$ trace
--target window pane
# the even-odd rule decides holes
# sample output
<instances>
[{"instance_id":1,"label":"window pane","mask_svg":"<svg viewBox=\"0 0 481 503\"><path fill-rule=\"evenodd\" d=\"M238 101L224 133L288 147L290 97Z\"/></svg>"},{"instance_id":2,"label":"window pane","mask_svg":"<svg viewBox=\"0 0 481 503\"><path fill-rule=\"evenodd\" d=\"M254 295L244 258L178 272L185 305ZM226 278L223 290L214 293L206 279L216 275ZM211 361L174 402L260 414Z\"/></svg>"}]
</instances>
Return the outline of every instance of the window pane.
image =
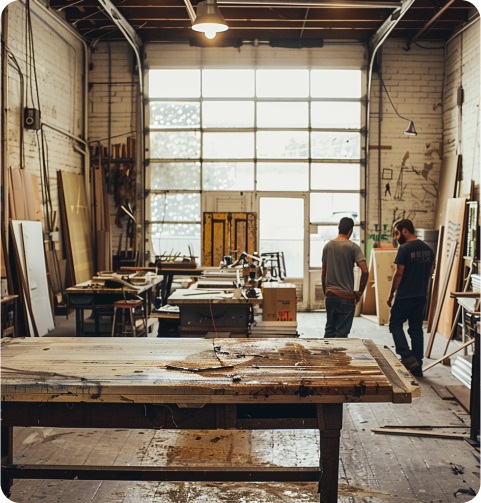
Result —
<instances>
[{"instance_id":1,"label":"window pane","mask_svg":"<svg viewBox=\"0 0 481 503\"><path fill-rule=\"evenodd\" d=\"M233 128L254 127L254 103L249 101L205 101L202 106L203 122L203 127L228 127Z\"/></svg>"},{"instance_id":2,"label":"window pane","mask_svg":"<svg viewBox=\"0 0 481 503\"><path fill-rule=\"evenodd\" d=\"M238 191L254 189L254 168L252 163L220 162L216 163L204 163L203 168L203 190L234 190Z\"/></svg>"},{"instance_id":3,"label":"window pane","mask_svg":"<svg viewBox=\"0 0 481 503\"><path fill-rule=\"evenodd\" d=\"M308 97L309 91L309 70L257 70L256 79L257 77L256 88L256 93L258 97Z\"/></svg>"},{"instance_id":4,"label":"window pane","mask_svg":"<svg viewBox=\"0 0 481 503\"><path fill-rule=\"evenodd\" d=\"M310 216L311 222L331 222L337 225L342 217L349 217L353 219L355 223L359 224L360 206L360 201L359 194L343 193L312 193L310 199Z\"/></svg>"},{"instance_id":5,"label":"window pane","mask_svg":"<svg viewBox=\"0 0 481 503\"><path fill-rule=\"evenodd\" d=\"M257 123L258 127L299 127L308 128L308 106L307 102L259 102L257 105Z\"/></svg>"},{"instance_id":6,"label":"window pane","mask_svg":"<svg viewBox=\"0 0 481 503\"><path fill-rule=\"evenodd\" d=\"M151 190L200 190L200 163L165 163L151 162Z\"/></svg>"},{"instance_id":7,"label":"window pane","mask_svg":"<svg viewBox=\"0 0 481 503\"><path fill-rule=\"evenodd\" d=\"M200 242L201 228L200 224L152 224L152 247L155 255L161 255L164 253L170 254L174 249L174 253L180 253L186 255L190 255L189 245L197 258L197 262L200 262Z\"/></svg>"},{"instance_id":8,"label":"window pane","mask_svg":"<svg viewBox=\"0 0 481 503\"><path fill-rule=\"evenodd\" d=\"M183 70L149 70L149 97L172 97L176 98L187 97L200 97L200 70L192 70L187 69Z\"/></svg>"},{"instance_id":9,"label":"window pane","mask_svg":"<svg viewBox=\"0 0 481 503\"><path fill-rule=\"evenodd\" d=\"M318 226L318 230L316 234L310 234L310 267L322 267L322 254L324 246L328 241L334 238L338 235L338 226ZM359 226L354 226L352 235L350 239L357 244L360 245L360 230Z\"/></svg>"},{"instance_id":10,"label":"window pane","mask_svg":"<svg viewBox=\"0 0 481 503\"><path fill-rule=\"evenodd\" d=\"M226 69L221 70L218 69L214 70L202 70L202 95L205 97L254 97L254 70L242 70L236 69L232 70Z\"/></svg>"},{"instance_id":11,"label":"window pane","mask_svg":"<svg viewBox=\"0 0 481 503\"><path fill-rule=\"evenodd\" d=\"M362 92L361 70L311 70L311 97L338 98L361 98Z\"/></svg>"},{"instance_id":12,"label":"window pane","mask_svg":"<svg viewBox=\"0 0 481 503\"><path fill-rule=\"evenodd\" d=\"M159 222L169 221L172 222L200 221L200 193L178 193L176 194L153 194L151 197L151 220Z\"/></svg>"},{"instance_id":13,"label":"window pane","mask_svg":"<svg viewBox=\"0 0 481 503\"><path fill-rule=\"evenodd\" d=\"M308 157L308 132L302 131L260 131L257 135L257 152L259 158L296 158L304 159Z\"/></svg>"},{"instance_id":14,"label":"window pane","mask_svg":"<svg viewBox=\"0 0 481 503\"><path fill-rule=\"evenodd\" d=\"M311 102L311 127L328 128L361 128L361 102Z\"/></svg>"},{"instance_id":15,"label":"window pane","mask_svg":"<svg viewBox=\"0 0 481 503\"><path fill-rule=\"evenodd\" d=\"M327 163L311 163L311 189L332 190L360 190L360 164Z\"/></svg>"},{"instance_id":16,"label":"window pane","mask_svg":"<svg viewBox=\"0 0 481 503\"><path fill-rule=\"evenodd\" d=\"M265 197L260 199L260 213L259 224L260 250L262 253L271 252L284 252L287 275L292 278L302 278L304 269L304 200L299 198L271 198Z\"/></svg>"},{"instance_id":17,"label":"window pane","mask_svg":"<svg viewBox=\"0 0 481 503\"><path fill-rule=\"evenodd\" d=\"M312 143L311 148L311 154L312 158L325 159L360 159L360 134L356 133L330 132L311 132L311 139Z\"/></svg>"},{"instance_id":18,"label":"window pane","mask_svg":"<svg viewBox=\"0 0 481 503\"><path fill-rule=\"evenodd\" d=\"M268 191L301 191L308 190L308 163L258 163L257 168L257 190Z\"/></svg>"},{"instance_id":19,"label":"window pane","mask_svg":"<svg viewBox=\"0 0 481 503\"><path fill-rule=\"evenodd\" d=\"M200 127L200 103L178 102L150 102L150 126L156 128L175 128Z\"/></svg>"},{"instance_id":20,"label":"window pane","mask_svg":"<svg viewBox=\"0 0 481 503\"><path fill-rule=\"evenodd\" d=\"M245 133L227 132L225 133L204 133L203 140L203 157L207 159L213 159L220 158L231 159L254 158L254 133Z\"/></svg>"},{"instance_id":21,"label":"window pane","mask_svg":"<svg viewBox=\"0 0 481 503\"><path fill-rule=\"evenodd\" d=\"M178 131L166 132L156 132L154 131L150 133L150 144L151 158L158 159L191 159L200 157L200 132L182 132Z\"/></svg>"}]
</instances>

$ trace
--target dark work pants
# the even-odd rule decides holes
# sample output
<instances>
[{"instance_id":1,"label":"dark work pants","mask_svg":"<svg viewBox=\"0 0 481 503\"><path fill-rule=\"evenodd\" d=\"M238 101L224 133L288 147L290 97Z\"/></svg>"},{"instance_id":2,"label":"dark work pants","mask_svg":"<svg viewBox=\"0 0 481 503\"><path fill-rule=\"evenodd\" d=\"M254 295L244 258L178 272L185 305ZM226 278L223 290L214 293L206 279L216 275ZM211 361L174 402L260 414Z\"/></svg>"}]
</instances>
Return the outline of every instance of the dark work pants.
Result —
<instances>
[{"instance_id":1,"label":"dark work pants","mask_svg":"<svg viewBox=\"0 0 481 503\"><path fill-rule=\"evenodd\" d=\"M396 351L403 359L413 354L422 366L424 351L424 338L423 327L424 309L426 302L426 297L413 297L415 298L396 299L391 309L389 325L389 329L392 334ZM411 350L410 348L402 325L408 320L408 333L411 339Z\"/></svg>"},{"instance_id":2,"label":"dark work pants","mask_svg":"<svg viewBox=\"0 0 481 503\"><path fill-rule=\"evenodd\" d=\"M328 293L326 297L326 311L327 317L324 338L336 338L347 337L350 332L353 322L355 307L354 299L345 299Z\"/></svg>"}]
</instances>

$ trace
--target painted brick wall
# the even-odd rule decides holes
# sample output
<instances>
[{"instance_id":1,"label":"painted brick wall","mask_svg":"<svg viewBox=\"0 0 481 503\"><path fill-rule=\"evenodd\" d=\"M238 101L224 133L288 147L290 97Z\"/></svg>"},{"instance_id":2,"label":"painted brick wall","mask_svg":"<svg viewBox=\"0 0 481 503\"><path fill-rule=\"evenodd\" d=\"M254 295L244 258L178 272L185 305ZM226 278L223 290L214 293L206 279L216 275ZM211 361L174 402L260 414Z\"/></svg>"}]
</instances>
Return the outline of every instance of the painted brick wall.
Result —
<instances>
[{"instance_id":1,"label":"painted brick wall","mask_svg":"<svg viewBox=\"0 0 481 503\"><path fill-rule=\"evenodd\" d=\"M443 108L444 52L442 44L423 43L423 48L415 45L407 52L403 41L388 41L383 45L380 66L382 78L394 105L400 115L414 121L418 135L414 137L403 134L409 122L397 116L384 90L380 103L379 74L373 73L370 130L370 149L367 185L367 243L368 251L376 242L386 246L392 243L391 233L392 223L399 218L411 218L416 228L433 228L437 197L437 190L443 151Z\"/></svg>"},{"instance_id":2,"label":"painted brick wall","mask_svg":"<svg viewBox=\"0 0 481 503\"><path fill-rule=\"evenodd\" d=\"M83 171L84 157L79 150L86 150L82 143L73 139L83 137L83 92L84 50L82 42L59 20L54 19L36 2L32 0L32 24L35 60L39 99L38 103L32 61L26 61L25 5L19 2L13 2L4 9L8 17L7 45L17 61L25 80L24 89L27 99L25 106L40 108L46 148L47 171L53 212L58 210L57 170L79 173ZM22 127L24 134L25 168L40 178L42 171L39 156L40 132L23 129L21 114L21 89L19 72L9 63L7 82L8 89L7 100L7 166L16 168L21 166L20 155L20 132ZM63 134L47 126L52 126L69 134ZM42 189L39 182L39 195Z\"/></svg>"},{"instance_id":3,"label":"painted brick wall","mask_svg":"<svg viewBox=\"0 0 481 503\"><path fill-rule=\"evenodd\" d=\"M445 136L444 141L444 155L462 154L462 165L461 180L458 195L469 195L471 180L475 182L475 198L479 201L480 167L480 112L479 108L480 102L480 24L479 20L451 39L446 46L446 79L444 117ZM462 88L464 96L463 102L458 104L458 88Z\"/></svg>"}]
</instances>

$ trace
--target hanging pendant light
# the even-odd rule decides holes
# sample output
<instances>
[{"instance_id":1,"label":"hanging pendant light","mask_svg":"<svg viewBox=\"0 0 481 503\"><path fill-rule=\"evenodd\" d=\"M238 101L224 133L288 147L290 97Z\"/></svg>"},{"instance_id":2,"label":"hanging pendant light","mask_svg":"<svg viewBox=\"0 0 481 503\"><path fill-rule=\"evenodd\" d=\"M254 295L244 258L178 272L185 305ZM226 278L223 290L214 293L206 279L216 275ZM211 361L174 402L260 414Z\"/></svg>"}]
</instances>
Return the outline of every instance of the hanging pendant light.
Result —
<instances>
[{"instance_id":1,"label":"hanging pendant light","mask_svg":"<svg viewBox=\"0 0 481 503\"><path fill-rule=\"evenodd\" d=\"M217 5L215 0L203 0L198 3L195 21L193 23L192 28L194 31L203 32L207 38L212 39L215 37L218 32L226 31L228 27Z\"/></svg>"},{"instance_id":2,"label":"hanging pendant light","mask_svg":"<svg viewBox=\"0 0 481 503\"><path fill-rule=\"evenodd\" d=\"M414 123L411 119L408 126L404 132L405 135L412 136L416 136L417 134L416 130L415 129Z\"/></svg>"}]
</instances>

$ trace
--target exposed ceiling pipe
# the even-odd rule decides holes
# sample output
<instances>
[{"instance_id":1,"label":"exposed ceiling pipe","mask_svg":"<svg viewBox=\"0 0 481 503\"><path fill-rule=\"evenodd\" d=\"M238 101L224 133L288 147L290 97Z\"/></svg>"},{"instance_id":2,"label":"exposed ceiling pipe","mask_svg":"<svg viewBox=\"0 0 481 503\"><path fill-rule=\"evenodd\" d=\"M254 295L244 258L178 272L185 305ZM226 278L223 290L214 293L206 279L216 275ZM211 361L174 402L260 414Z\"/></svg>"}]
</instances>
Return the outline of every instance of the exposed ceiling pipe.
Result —
<instances>
[{"instance_id":1,"label":"exposed ceiling pipe","mask_svg":"<svg viewBox=\"0 0 481 503\"><path fill-rule=\"evenodd\" d=\"M217 5L241 5L264 6L273 6L284 7L288 6L301 7L320 7L343 8L392 8L394 9L401 8L402 2L376 1L369 1L367 2L356 0L275 0L217 0ZM189 0L185 0L186 3L189 2Z\"/></svg>"},{"instance_id":2,"label":"exposed ceiling pipe","mask_svg":"<svg viewBox=\"0 0 481 503\"><path fill-rule=\"evenodd\" d=\"M143 42L134 29L129 23L109 0L98 0L105 10L108 15L120 30L133 50L135 55L138 69L139 87L139 97L136 134L139 147L136 147L136 160L140 177L141 190L144 191L145 187L144 160L145 147L144 128L144 80L142 54L141 56ZM139 239L139 259L143 265L145 257L145 248L144 239ZM140 221L143 228L145 221L145 198L142 196L140 207Z\"/></svg>"},{"instance_id":3,"label":"exposed ceiling pipe","mask_svg":"<svg viewBox=\"0 0 481 503\"><path fill-rule=\"evenodd\" d=\"M372 75L375 59L378 51L382 45L409 9L414 4L415 0L403 0L400 10L394 12L383 24L372 37L369 44L370 53L370 57L367 80L367 92L366 115L366 131L365 150L366 160L365 187L367 185L370 163L369 159L370 153L369 130L370 108L371 99L370 99L372 83ZM381 214L382 209L380 206L379 211L379 219L378 228L382 229ZM365 218L367 222L368 213L367 198L365 198Z\"/></svg>"},{"instance_id":4,"label":"exposed ceiling pipe","mask_svg":"<svg viewBox=\"0 0 481 503\"><path fill-rule=\"evenodd\" d=\"M429 29L431 25L435 23L438 19L456 0L449 0L443 7L439 9L433 17L408 41L407 45L406 50L410 49L412 44L422 36L424 32L425 32Z\"/></svg>"},{"instance_id":5,"label":"exposed ceiling pipe","mask_svg":"<svg viewBox=\"0 0 481 503\"><path fill-rule=\"evenodd\" d=\"M184 0L189 17L192 23L194 23L196 16L196 14L194 10L190 0Z\"/></svg>"}]
</instances>

